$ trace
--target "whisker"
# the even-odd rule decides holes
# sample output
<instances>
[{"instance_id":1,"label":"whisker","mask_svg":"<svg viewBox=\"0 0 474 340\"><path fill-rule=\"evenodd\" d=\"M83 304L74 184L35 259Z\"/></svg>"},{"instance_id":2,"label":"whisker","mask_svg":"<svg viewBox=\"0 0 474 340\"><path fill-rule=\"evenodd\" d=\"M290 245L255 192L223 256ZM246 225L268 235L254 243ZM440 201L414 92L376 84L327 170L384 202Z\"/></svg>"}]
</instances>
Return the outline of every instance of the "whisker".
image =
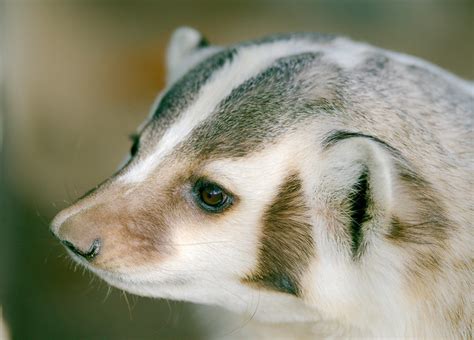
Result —
<instances>
[{"instance_id":1,"label":"whisker","mask_svg":"<svg viewBox=\"0 0 474 340\"><path fill-rule=\"evenodd\" d=\"M260 305L260 301L261 295L260 291L259 291L257 296L258 298L253 311L249 317L244 320L243 321L240 325L223 334L217 337L222 338L220 337L225 338L234 333L242 329L251 322L254 318L257 312Z\"/></svg>"},{"instance_id":2,"label":"whisker","mask_svg":"<svg viewBox=\"0 0 474 340\"><path fill-rule=\"evenodd\" d=\"M189 246L200 245L217 244L230 243L233 241L207 241L209 242L204 242L186 243L180 243L182 244L176 243L159 243L156 245L165 246Z\"/></svg>"},{"instance_id":3,"label":"whisker","mask_svg":"<svg viewBox=\"0 0 474 340\"><path fill-rule=\"evenodd\" d=\"M102 302L104 304L109 297L111 293L112 289L112 286L108 285L107 286L107 290L104 298Z\"/></svg>"},{"instance_id":4,"label":"whisker","mask_svg":"<svg viewBox=\"0 0 474 340\"><path fill-rule=\"evenodd\" d=\"M172 314L173 314L172 308L170 302L170 300L166 299L165 300L168 307L168 316L166 321L165 324L170 324L171 321L173 316Z\"/></svg>"},{"instance_id":5,"label":"whisker","mask_svg":"<svg viewBox=\"0 0 474 340\"><path fill-rule=\"evenodd\" d=\"M130 321L131 320L133 320L132 316L132 312L131 307L126 293L123 289L122 292L122 294L126 302L128 308L129 314Z\"/></svg>"}]
</instances>

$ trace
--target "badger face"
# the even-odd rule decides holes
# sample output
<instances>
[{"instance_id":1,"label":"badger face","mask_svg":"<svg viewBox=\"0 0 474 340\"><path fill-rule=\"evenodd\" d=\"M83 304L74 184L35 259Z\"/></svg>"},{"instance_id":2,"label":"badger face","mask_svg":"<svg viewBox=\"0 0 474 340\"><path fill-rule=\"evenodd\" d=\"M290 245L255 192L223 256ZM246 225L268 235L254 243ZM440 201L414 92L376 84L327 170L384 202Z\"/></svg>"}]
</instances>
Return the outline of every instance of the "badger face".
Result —
<instances>
[{"instance_id":1,"label":"badger face","mask_svg":"<svg viewBox=\"0 0 474 340\"><path fill-rule=\"evenodd\" d=\"M341 320L364 327L378 320L403 329L411 302L430 295L429 278L439 269L448 221L434 191L413 169L410 163L398 150L383 139L371 117L347 113L359 104L343 91L352 91L348 71L369 66L378 73L389 60L366 46L339 38L320 36L279 37L222 49L204 44L201 36L192 29L180 29L174 34L168 53L168 87L159 97L150 117L140 128L128 161L117 173L59 214L52 223L53 232L67 248L72 257L111 284L135 294L219 305L266 320L278 321L313 320L321 317Z\"/></svg>"}]
</instances>

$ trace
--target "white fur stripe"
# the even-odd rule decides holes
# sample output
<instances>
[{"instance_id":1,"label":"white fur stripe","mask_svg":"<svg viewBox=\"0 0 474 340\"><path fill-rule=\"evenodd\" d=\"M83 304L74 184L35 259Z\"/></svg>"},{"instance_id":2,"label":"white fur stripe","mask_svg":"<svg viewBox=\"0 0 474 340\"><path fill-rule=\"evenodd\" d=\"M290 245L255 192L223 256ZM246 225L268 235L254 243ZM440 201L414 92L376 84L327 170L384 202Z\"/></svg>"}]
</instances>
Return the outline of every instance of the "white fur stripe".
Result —
<instances>
[{"instance_id":1,"label":"white fur stripe","mask_svg":"<svg viewBox=\"0 0 474 340\"><path fill-rule=\"evenodd\" d=\"M279 41L267 44L249 46L239 49L234 58L214 73L208 82L201 87L196 101L181 114L178 120L163 136L150 155L121 176L118 180L133 183L143 181L158 165L162 159L174 149L176 145L185 140L192 130L210 116L214 111L219 103L227 97L233 89L265 70L274 63L277 59L306 52L313 52L320 51L323 47L311 41L301 40Z\"/></svg>"}]
</instances>

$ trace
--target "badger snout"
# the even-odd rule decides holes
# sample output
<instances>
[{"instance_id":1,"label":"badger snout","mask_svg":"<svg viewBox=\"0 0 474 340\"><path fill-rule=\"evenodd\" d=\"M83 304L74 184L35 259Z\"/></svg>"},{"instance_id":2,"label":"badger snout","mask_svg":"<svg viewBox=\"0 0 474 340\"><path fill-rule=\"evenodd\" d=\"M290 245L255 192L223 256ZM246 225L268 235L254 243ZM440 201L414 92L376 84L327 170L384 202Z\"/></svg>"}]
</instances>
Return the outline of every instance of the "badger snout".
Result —
<instances>
[{"instance_id":1,"label":"badger snout","mask_svg":"<svg viewBox=\"0 0 474 340\"><path fill-rule=\"evenodd\" d=\"M88 261L91 268L123 274L142 266L146 266L152 263L159 263L172 252L172 243L170 239L170 215L171 209L154 196L147 196L148 191L140 187L136 186L134 191L119 185L109 185L83 197L76 202L59 213L53 220L51 224L51 231L67 249L75 255L74 259Z\"/></svg>"},{"instance_id":2,"label":"badger snout","mask_svg":"<svg viewBox=\"0 0 474 340\"><path fill-rule=\"evenodd\" d=\"M102 244L102 239L97 225L88 219L87 212L73 214L66 218L62 217L69 212L63 210L53 221L51 225L51 231L60 241L64 246L78 256L88 261L92 260L99 255Z\"/></svg>"}]
</instances>

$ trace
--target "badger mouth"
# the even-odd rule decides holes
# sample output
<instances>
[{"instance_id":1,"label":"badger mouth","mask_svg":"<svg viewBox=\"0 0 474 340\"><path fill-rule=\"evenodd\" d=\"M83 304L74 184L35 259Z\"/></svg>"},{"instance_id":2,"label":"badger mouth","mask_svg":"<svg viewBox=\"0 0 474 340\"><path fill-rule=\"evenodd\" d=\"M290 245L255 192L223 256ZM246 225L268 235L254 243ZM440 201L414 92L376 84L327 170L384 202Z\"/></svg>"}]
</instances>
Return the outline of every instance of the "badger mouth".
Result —
<instances>
[{"instance_id":1,"label":"badger mouth","mask_svg":"<svg viewBox=\"0 0 474 340\"><path fill-rule=\"evenodd\" d=\"M75 262L103 280L109 285L136 295L148 297L169 297L163 292L163 288L170 287L177 287L182 286L190 281L184 278L168 277L161 271L160 272L164 277L158 279L150 277L150 271L147 267L137 268L133 271L126 272L122 272L99 268L84 258L79 256L69 249L66 250ZM158 271L155 267L154 272Z\"/></svg>"}]
</instances>

